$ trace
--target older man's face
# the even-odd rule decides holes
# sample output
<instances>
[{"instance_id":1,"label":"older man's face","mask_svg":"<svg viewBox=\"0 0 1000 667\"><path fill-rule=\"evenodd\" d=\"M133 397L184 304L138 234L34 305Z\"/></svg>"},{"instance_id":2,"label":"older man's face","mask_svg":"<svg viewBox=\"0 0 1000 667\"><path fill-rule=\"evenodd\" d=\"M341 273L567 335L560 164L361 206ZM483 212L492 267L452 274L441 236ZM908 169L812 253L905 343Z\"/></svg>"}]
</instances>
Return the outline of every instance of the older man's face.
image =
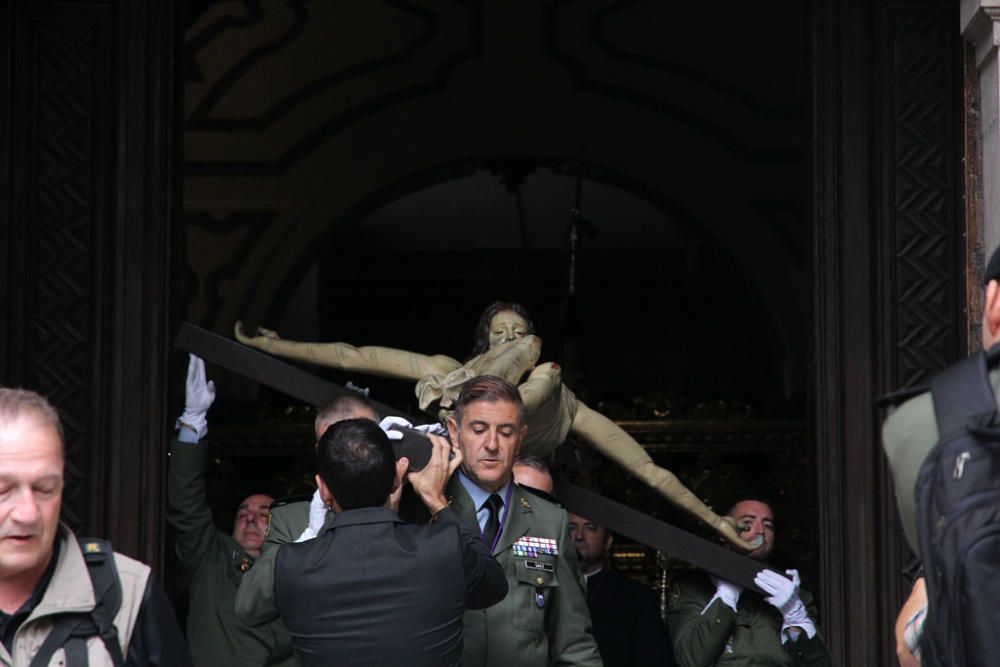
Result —
<instances>
[{"instance_id":1,"label":"older man's face","mask_svg":"<svg viewBox=\"0 0 1000 667\"><path fill-rule=\"evenodd\" d=\"M63 456L60 438L54 428L29 415L17 419L9 423L0 423L0 579L23 577L40 577L51 560L53 545L58 530L63 484Z\"/></svg>"},{"instance_id":2,"label":"older man's face","mask_svg":"<svg viewBox=\"0 0 1000 667\"><path fill-rule=\"evenodd\" d=\"M452 441L457 443L463 454L462 468L466 475L481 488L490 491L500 490L512 477L512 467L526 429L521 420L518 406L511 402L500 400L494 402L484 401L474 401L463 409L461 425L453 417L449 418L448 425Z\"/></svg>"},{"instance_id":3,"label":"older man's face","mask_svg":"<svg viewBox=\"0 0 1000 667\"><path fill-rule=\"evenodd\" d=\"M261 494L255 494L247 498L240 504L234 527L233 537L236 541L246 552L254 557L258 556L268 530L270 511L270 506L273 501L272 497Z\"/></svg>"}]
</instances>

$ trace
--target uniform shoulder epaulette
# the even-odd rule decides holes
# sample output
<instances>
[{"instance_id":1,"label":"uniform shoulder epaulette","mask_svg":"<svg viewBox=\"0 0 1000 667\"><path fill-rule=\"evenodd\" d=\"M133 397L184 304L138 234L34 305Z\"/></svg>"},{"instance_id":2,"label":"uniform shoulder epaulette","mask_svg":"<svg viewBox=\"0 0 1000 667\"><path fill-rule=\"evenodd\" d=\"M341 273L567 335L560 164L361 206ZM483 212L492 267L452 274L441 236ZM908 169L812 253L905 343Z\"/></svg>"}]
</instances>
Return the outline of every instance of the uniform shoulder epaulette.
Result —
<instances>
[{"instance_id":1,"label":"uniform shoulder epaulette","mask_svg":"<svg viewBox=\"0 0 1000 667\"><path fill-rule=\"evenodd\" d=\"M280 498L273 501L270 506L272 510L276 508L300 502L310 502L313 495L311 492L306 494L299 494Z\"/></svg>"},{"instance_id":2,"label":"uniform shoulder epaulette","mask_svg":"<svg viewBox=\"0 0 1000 667\"><path fill-rule=\"evenodd\" d=\"M561 508L563 507L562 503L554 496L552 494L536 488L522 484L518 484L519 488L553 504Z\"/></svg>"}]
</instances>

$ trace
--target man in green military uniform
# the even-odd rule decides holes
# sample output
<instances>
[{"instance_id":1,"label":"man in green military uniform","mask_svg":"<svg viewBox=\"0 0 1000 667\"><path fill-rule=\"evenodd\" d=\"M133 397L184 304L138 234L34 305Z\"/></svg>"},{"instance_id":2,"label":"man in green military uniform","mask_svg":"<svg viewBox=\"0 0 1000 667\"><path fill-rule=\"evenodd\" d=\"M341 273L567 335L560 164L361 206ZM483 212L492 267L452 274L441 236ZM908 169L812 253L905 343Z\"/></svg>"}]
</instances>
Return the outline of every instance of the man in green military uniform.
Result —
<instances>
[{"instance_id":1,"label":"man in green military uniform","mask_svg":"<svg viewBox=\"0 0 1000 667\"><path fill-rule=\"evenodd\" d=\"M253 628L236 618L234 608L235 595L243 575L259 555L266 531L271 497L260 494L251 495L241 503L232 535L217 530L207 503L205 485L205 446L199 442L207 432L206 414L214 399L214 384L206 381L203 360L191 355L186 386L185 412L178 421L179 435L172 444L168 481L168 520L176 530L176 548L179 559L190 575L190 603L187 626L188 638L195 664L214 667L220 665L295 665L291 659L277 659L275 655L290 656L290 639L279 623Z\"/></svg>"},{"instance_id":2,"label":"man in green military uniform","mask_svg":"<svg viewBox=\"0 0 1000 667\"><path fill-rule=\"evenodd\" d=\"M464 649L462 663L465 667L576 665L602 665L598 650L590 630L590 619L565 510L523 489L513 482L512 467L526 430L522 401L516 387L500 378L484 376L469 380L462 389L448 424L451 441L459 446L464 460L448 486L449 503L462 520L479 532L506 573L510 591L503 601L485 610L466 611L464 619Z\"/></svg>"},{"instance_id":3,"label":"man in green military uniform","mask_svg":"<svg viewBox=\"0 0 1000 667\"><path fill-rule=\"evenodd\" d=\"M668 619L678 666L683 667L737 666L756 667L828 667L831 663L831 657L817 630L810 594L798 589L799 579L796 570L787 570L790 579L765 568L757 575L756 583L769 594L763 597L730 582L699 573L681 575L674 580L668 592ZM760 536L764 542L748 556L765 562L773 550L774 542L773 514L768 504L749 499L738 502L728 513L741 528L741 537L751 543Z\"/></svg>"}]
</instances>

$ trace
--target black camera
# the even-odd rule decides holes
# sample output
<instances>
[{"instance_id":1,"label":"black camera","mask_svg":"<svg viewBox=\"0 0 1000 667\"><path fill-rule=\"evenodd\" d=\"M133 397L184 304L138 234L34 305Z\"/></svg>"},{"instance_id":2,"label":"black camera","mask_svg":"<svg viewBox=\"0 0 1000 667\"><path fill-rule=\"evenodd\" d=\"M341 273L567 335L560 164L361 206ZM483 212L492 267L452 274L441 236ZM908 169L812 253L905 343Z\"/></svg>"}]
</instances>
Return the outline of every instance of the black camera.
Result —
<instances>
[{"instance_id":1,"label":"black camera","mask_svg":"<svg viewBox=\"0 0 1000 667\"><path fill-rule=\"evenodd\" d=\"M430 460L433 446L426 434L415 429L397 425L389 426L389 429L403 433L402 439L391 441L396 459L407 457L409 462L408 472L415 472L424 468ZM454 452L452 451L449 458L454 458ZM450 440L446 433L442 437Z\"/></svg>"}]
</instances>

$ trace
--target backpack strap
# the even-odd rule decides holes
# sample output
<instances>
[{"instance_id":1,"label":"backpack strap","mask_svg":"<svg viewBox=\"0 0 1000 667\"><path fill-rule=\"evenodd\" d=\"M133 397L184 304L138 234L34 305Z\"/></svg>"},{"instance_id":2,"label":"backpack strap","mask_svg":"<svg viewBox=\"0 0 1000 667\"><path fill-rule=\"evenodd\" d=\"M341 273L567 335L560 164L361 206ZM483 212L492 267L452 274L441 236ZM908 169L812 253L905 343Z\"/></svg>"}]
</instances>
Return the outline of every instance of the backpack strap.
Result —
<instances>
[{"instance_id":1,"label":"backpack strap","mask_svg":"<svg viewBox=\"0 0 1000 667\"><path fill-rule=\"evenodd\" d=\"M120 609L122 601L122 591L111 542L104 540L87 538L79 541L91 578L96 600L96 604L90 616L110 656L115 667L121 667L125 662L117 630L113 620Z\"/></svg>"},{"instance_id":2,"label":"backpack strap","mask_svg":"<svg viewBox=\"0 0 1000 667\"><path fill-rule=\"evenodd\" d=\"M81 614L66 614L60 616L30 662L29 667L47 667L56 651L65 645L78 626L89 623L89 616ZM76 667L76 663L71 663L68 654L66 665Z\"/></svg>"},{"instance_id":3,"label":"backpack strap","mask_svg":"<svg viewBox=\"0 0 1000 667\"><path fill-rule=\"evenodd\" d=\"M93 539L80 539L80 548L87 566L95 596L95 608L89 613L69 613L58 616L50 632L31 661L29 667L46 667L57 650L63 647L68 667L88 667L86 640L96 635L100 636L115 667L122 667L125 662L116 627L112 621L122 605L122 590L111 543L105 540Z\"/></svg>"},{"instance_id":4,"label":"backpack strap","mask_svg":"<svg viewBox=\"0 0 1000 667\"><path fill-rule=\"evenodd\" d=\"M946 368L931 380L930 385L938 428L940 438L966 427L971 416L992 413L997 411L997 404L988 375L988 361L986 352L981 351Z\"/></svg>"}]
</instances>

